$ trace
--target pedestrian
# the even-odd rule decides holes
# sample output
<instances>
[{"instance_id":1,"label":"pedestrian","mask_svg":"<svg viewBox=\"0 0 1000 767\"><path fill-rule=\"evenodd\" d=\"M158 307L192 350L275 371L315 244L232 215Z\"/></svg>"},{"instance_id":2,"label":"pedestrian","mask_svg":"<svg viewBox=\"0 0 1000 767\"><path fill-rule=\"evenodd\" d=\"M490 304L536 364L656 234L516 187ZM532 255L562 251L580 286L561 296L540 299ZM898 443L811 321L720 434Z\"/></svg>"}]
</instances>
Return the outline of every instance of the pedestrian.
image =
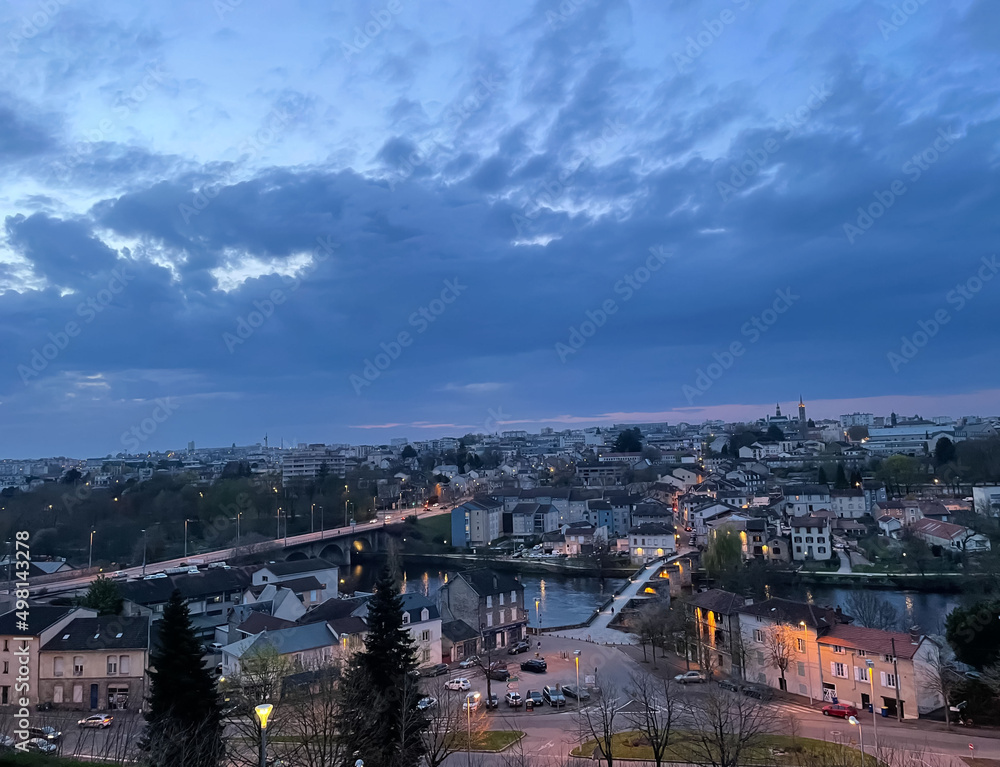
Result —
<instances>
[{"instance_id":1,"label":"pedestrian","mask_svg":"<svg viewBox=\"0 0 1000 767\"><path fill-rule=\"evenodd\" d=\"M611 610L611 614L614 615L614 607L612 607Z\"/></svg>"}]
</instances>

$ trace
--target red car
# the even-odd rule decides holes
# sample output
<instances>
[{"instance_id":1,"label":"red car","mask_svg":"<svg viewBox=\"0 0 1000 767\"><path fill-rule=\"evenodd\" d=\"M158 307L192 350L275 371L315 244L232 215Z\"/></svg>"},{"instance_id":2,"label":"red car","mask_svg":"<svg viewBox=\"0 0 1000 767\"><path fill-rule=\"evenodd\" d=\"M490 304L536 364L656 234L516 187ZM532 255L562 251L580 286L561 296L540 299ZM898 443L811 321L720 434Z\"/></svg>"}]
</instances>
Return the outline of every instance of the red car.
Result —
<instances>
[{"instance_id":1,"label":"red car","mask_svg":"<svg viewBox=\"0 0 1000 767\"><path fill-rule=\"evenodd\" d=\"M831 704L823 707L822 710L823 715L847 718L858 715L857 709L850 705L837 703L839 704Z\"/></svg>"}]
</instances>

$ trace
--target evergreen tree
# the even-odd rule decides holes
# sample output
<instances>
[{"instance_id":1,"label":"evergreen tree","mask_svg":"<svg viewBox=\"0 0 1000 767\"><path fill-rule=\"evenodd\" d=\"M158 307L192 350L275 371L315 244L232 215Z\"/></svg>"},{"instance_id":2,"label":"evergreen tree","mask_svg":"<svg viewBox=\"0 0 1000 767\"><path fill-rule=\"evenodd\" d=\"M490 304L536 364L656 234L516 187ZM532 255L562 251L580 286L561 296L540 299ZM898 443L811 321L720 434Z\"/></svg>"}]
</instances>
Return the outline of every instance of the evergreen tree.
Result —
<instances>
[{"instance_id":1,"label":"evergreen tree","mask_svg":"<svg viewBox=\"0 0 1000 767\"><path fill-rule=\"evenodd\" d=\"M835 479L835 489L842 490L847 489L849 486L848 479L843 464L838 464L837 467Z\"/></svg>"},{"instance_id":2,"label":"evergreen tree","mask_svg":"<svg viewBox=\"0 0 1000 767\"><path fill-rule=\"evenodd\" d=\"M86 594L80 599L80 605L87 608L97 610L99 615L119 615L123 606L123 601L118 584L109 578L101 575L90 584Z\"/></svg>"},{"instance_id":3,"label":"evergreen tree","mask_svg":"<svg viewBox=\"0 0 1000 767\"><path fill-rule=\"evenodd\" d=\"M860 488L863 481L863 478L859 470L852 470L850 481L850 486L856 489Z\"/></svg>"},{"instance_id":4,"label":"evergreen tree","mask_svg":"<svg viewBox=\"0 0 1000 767\"><path fill-rule=\"evenodd\" d=\"M616 439L613 448L615 452L625 453L632 452L640 452L642 447L640 427L634 427L632 428L623 430Z\"/></svg>"},{"instance_id":5,"label":"evergreen tree","mask_svg":"<svg viewBox=\"0 0 1000 767\"><path fill-rule=\"evenodd\" d=\"M364 650L352 657L341 681L341 710L345 713L340 727L346 753L359 752L367 767L414 767L423 754L420 733L428 724L416 707L421 695L415 680L416 656L410 636L403 623L403 609L398 586L388 568L384 568L376 582L374 596L369 600L367 617L368 629Z\"/></svg>"},{"instance_id":6,"label":"evergreen tree","mask_svg":"<svg viewBox=\"0 0 1000 767\"><path fill-rule=\"evenodd\" d=\"M827 485L828 481L827 475L824 467L821 466L818 471L817 482L821 485Z\"/></svg>"},{"instance_id":7,"label":"evergreen tree","mask_svg":"<svg viewBox=\"0 0 1000 767\"><path fill-rule=\"evenodd\" d=\"M224 756L221 715L216 687L208 669L203 666L203 650L195 635L188 609L179 592L175 590L164 610L163 617L159 624L159 640L150 656L150 690L145 718L148 726L142 745L148 752L148 762L156 767L217 767Z\"/></svg>"}]
</instances>

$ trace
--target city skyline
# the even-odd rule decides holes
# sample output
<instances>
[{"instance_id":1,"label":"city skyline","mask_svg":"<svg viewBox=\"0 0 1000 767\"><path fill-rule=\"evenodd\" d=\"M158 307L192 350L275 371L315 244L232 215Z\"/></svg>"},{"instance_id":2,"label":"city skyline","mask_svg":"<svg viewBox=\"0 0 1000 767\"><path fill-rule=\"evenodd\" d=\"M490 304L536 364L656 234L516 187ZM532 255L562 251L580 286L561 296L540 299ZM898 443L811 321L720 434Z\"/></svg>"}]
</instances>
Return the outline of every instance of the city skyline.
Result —
<instances>
[{"instance_id":1,"label":"city skyline","mask_svg":"<svg viewBox=\"0 0 1000 767\"><path fill-rule=\"evenodd\" d=\"M121 1L25 2L1 8L0 158L4 172L0 242L0 454L33 456L119 452L132 428L152 417L157 425L142 447L252 443L266 433L291 440L368 443L464 431L637 421L747 420L771 411L775 397L804 397L817 418L860 410L942 416L1000 412L992 331L998 304L996 108L999 9L983 0L946 3L839 2L819 10L788 3L577 0L420 6L397 0L334 9L310 0L282 9L233 0L139 7Z\"/></svg>"}]
</instances>

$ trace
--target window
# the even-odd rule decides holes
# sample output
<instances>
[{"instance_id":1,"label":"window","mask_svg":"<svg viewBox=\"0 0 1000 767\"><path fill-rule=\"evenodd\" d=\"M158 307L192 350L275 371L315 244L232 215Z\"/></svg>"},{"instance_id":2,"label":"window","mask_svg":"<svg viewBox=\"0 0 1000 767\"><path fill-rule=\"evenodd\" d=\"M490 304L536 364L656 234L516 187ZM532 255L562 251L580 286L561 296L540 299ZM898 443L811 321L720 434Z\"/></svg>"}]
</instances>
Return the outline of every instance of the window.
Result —
<instances>
[{"instance_id":1,"label":"window","mask_svg":"<svg viewBox=\"0 0 1000 767\"><path fill-rule=\"evenodd\" d=\"M862 650L857 650L857 656L860 657L866 657L866 651Z\"/></svg>"},{"instance_id":2,"label":"window","mask_svg":"<svg viewBox=\"0 0 1000 767\"><path fill-rule=\"evenodd\" d=\"M501 593L499 595L499 602L500 606L505 604L504 595L505 594Z\"/></svg>"},{"instance_id":3,"label":"window","mask_svg":"<svg viewBox=\"0 0 1000 767\"><path fill-rule=\"evenodd\" d=\"M82 684L75 684L73 687L73 703L82 703L83 699L83 688Z\"/></svg>"},{"instance_id":4,"label":"window","mask_svg":"<svg viewBox=\"0 0 1000 767\"><path fill-rule=\"evenodd\" d=\"M510 598L510 600L512 604L516 604L516 591L511 591Z\"/></svg>"},{"instance_id":5,"label":"window","mask_svg":"<svg viewBox=\"0 0 1000 767\"><path fill-rule=\"evenodd\" d=\"M57 677L63 676L64 672L64 657L55 657L53 660L53 675Z\"/></svg>"},{"instance_id":6,"label":"window","mask_svg":"<svg viewBox=\"0 0 1000 767\"><path fill-rule=\"evenodd\" d=\"M805 676L805 663L801 662L797 662L797 672L798 676Z\"/></svg>"},{"instance_id":7,"label":"window","mask_svg":"<svg viewBox=\"0 0 1000 767\"><path fill-rule=\"evenodd\" d=\"M63 687L61 684L53 686L53 703L63 703Z\"/></svg>"},{"instance_id":8,"label":"window","mask_svg":"<svg viewBox=\"0 0 1000 767\"><path fill-rule=\"evenodd\" d=\"M833 653L839 654L843 654L845 651L843 646L833 645L832 648Z\"/></svg>"},{"instance_id":9,"label":"window","mask_svg":"<svg viewBox=\"0 0 1000 767\"><path fill-rule=\"evenodd\" d=\"M797 638L796 640L797 648L798 653L806 653L805 641L801 638Z\"/></svg>"},{"instance_id":10,"label":"window","mask_svg":"<svg viewBox=\"0 0 1000 767\"><path fill-rule=\"evenodd\" d=\"M802 547L800 546L796 546L796 553L801 553L802 551Z\"/></svg>"},{"instance_id":11,"label":"window","mask_svg":"<svg viewBox=\"0 0 1000 767\"><path fill-rule=\"evenodd\" d=\"M880 673L882 687L893 689L895 689L896 685L896 678L894 674L883 672Z\"/></svg>"},{"instance_id":12,"label":"window","mask_svg":"<svg viewBox=\"0 0 1000 767\"><path fill-rule=\"evenodd\" d=\"M117 674L118 664L118 657L111 655L107 657L107 674L112 675Z\"/></svg>"},{"instance_id":13,"label":"window","mask_svg":"<svg viewBox=\"0 0 1000 767\"><path fill-rule=\"evenodd\" d=\"M430 651L428 648L424 648L421 653L421 659L423 663L429 662L430 658Z\"/></svg>"},{"instance_id":14,"label":"window","mask_svg":"<svg viewBox=\"0 0 1000 767\"><path fill-rule=\"evenodd\" d=\"M487 609L491 609L493 605L492 602L492 595L487 595L486 598L486 607Z\"/></svg>"},{"instance_id":15,"label":"window","mask_svg":"<svg viewBox=\"0 0 1000 767\"><path fill-rule=\"evenodd\" d=\"M492 613L488 613L490 614L487 614L487 626L492 628L493 624L493 617Z\"/></svg>"},{"instance_id":16,"label":"window","mask_svg":"<svg viewBox=\"0 0 1000 767\"><path fill-rule=\"evenodd\" d=\"M3 674L8 674L9 672L9 661L4 661L3 664Z\"/></svg>"},{"instance_id":17,"label":"window","mask_svg":"<svg viewBox=\"0 0 1000 767\"><path fill-rule=\"evenodd\" d=\"M317 591L315 590L311 590L309 600L310 598L310 602L316 602L317 600Z\"/></svg>"},{"instance_id":18,"label":"window","mask_svg":"<svg viewBox=\"0 0 1000 767\"><path fill-rule=\"evenodd\" d=\"M856 666L854 669L855 676L855 680L860 682L864 682L866 683L870 682L870 670L868 667L864 667Z\"/></svg>"},{"instance_id":19,"label":"window","mask_svg":"<svg viewBox=\"0 0 1000 767\"><path fill-rule=\"evenodd\" d=\"M502 625L505 621L505 615L506 611L504 609L500 609L499 612L499 624L501 624Z\"/></svg>"},{"instance_id":20,"label":"window","mask_svg":"<svg viewBox=\"0 0 1000 767\"><path fill-rule=\"evenodd\" d=\"M760 643L764 643L765 639L764 638L764 632L759 629L754 630L753 637L754 635L754 640Z\"/></svg>"},{"instance_id":21,"label":"window","mask_svg":"<svg viewBox=\"0 0 1000 767\"><path fill-rule=\"evenodd\" d=\"M805 540L806 544L813 543L813 539L812 536L807 536Z\"/></svg>"},{"instance_id":22,"label":"window","mask_svg":"<svg viewBox=\"0 0 1000 767\"><path fill-rule=\"evenodd\" d=\"M429 611L427 608L423 608L421 612L421 621L424 622L429 620Z\"/></svg>"},{"instance_id":23,"label":"window","mask_svg":"<svg viewBox=\"0 0 1000 767\"><path fill-rule=\"evenodd\" d=\"M426 642L430 641L430 630L425 630L421 632L420 639L422 642Z\"/></svg>"},{"instance_id":24,"label":"window","mask_svg":"<svg viewBox=\"0 0 1000 767\"><path fill-rule=\"evenodd\" d=\"M83 667L84 661L83 656L74 656L73 663L73 676L83 676Z\"/></svg>"},{"instance_id":25,"label":"window","mask_svg":"<svg viewBox=\"0 0 1000 767\"><path fill-rule=\"evenodd\" d=\"M408 612L404 612L402 616L402 623L405 625L410 623L410 616Z\"/></svg>"},{"instance_id":26,"label":"window","mask_svg":"<svg viewBox=\"0 0 1000 767\"><path fill-rule=\"evenodd\" d=\"M130 672L130 655L122 655L119 659L119 673L123 675L128 675Z\"/></svg>"},{"instance_id":27,"label":"window","mask_svg":"<svg viewBox=\"0 0 1000 767\"><path fill-rule=\"evenodd\" d=\"M3 651L5 652L9 652L9 640L4 639L6 640L3 640Z\"/></svg>"},{"instance_id":28,"label":"window","mask_svg":"<svg viewBox=\"0 0 1000 767\"><path fill-rule=\"evenodd\" d=\"M831 672L833 676L843 678L847 678L847 672L845 664L836 662L831 662Z\"/></svg>"},{"instance_id":29,"label":"window","mask_svg":"<svg viewBox=\"0 0 1000 767\"><path fill-rule=\"evenodd\" d=\"M826 547L824 546L819 546L818 548L818 552L821 553L826 553Z\"/></svg>"},{"instance_id":30,"label":"window","mask_svg":"<svg viewBox=\"0 0 1000 767\"><path fill-rule=\"evenodd\" d=\"M895 659L891 654L888 654L883 656L883 660L888 663L892 663L896 660Z\"/></svg>"}]
</instances>

